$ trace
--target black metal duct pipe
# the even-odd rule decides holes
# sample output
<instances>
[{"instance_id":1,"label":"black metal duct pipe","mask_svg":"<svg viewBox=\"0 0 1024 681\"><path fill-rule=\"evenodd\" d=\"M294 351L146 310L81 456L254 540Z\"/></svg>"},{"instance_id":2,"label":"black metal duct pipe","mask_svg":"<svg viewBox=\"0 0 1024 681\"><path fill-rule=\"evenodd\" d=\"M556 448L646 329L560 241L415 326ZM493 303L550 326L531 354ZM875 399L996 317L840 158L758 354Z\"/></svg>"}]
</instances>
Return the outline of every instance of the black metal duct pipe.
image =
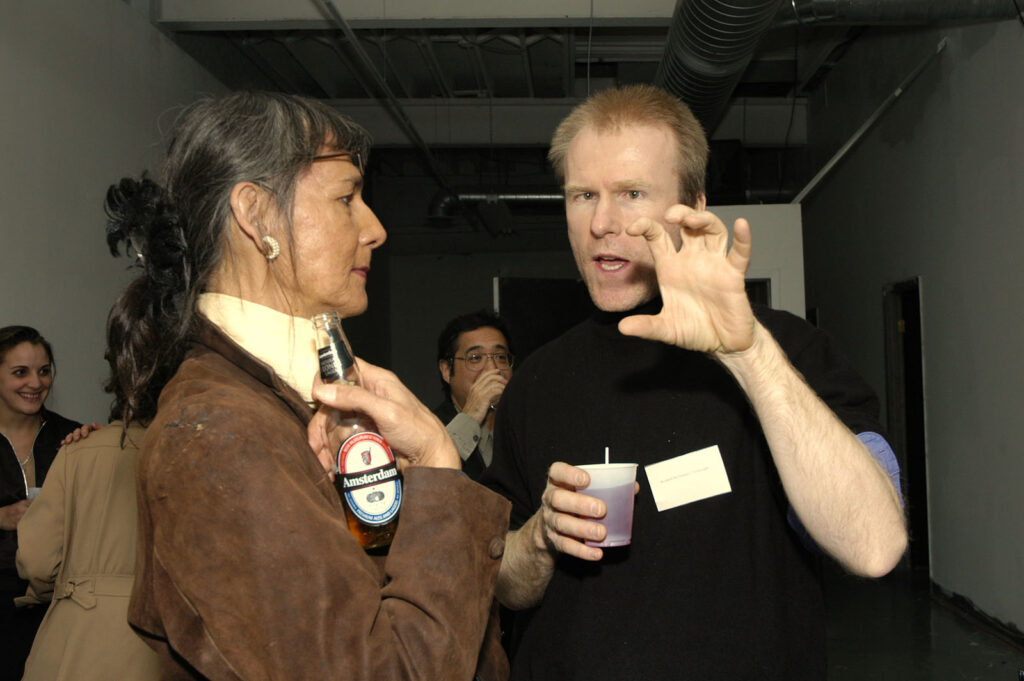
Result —
<instances>
[{"instance_id":1,"label":"black metal duct pipe","mask_svg":"<svg viewBox=\"0 0 1024 681\"><path fill-rule=\"evenodd\" d=\"M781 6L781 0L678 0L671 22L664 55L658 67L655 82L687 103L703 126L709 137L723 117L730 98L752 57L762 36L776 20Z\"/></svg>"},{"instance_id":2,"label":"black metal duct pipe","mask_svg":"<svg viewBox=\"0 0 1024 681\"><path fill-rule=\"evenodd\" d=\"M655 83L676 95L689 105L709 136L721 121L733 92L765 32L771 28L796 23L816 23L866 25L923 25L942 23L1003 20L1019 17L1012 0L774 0L678 0L671 22L664 55L658 67Z\"/></svg>"},{"instance_id":3,"label":"black metal duct pipe","mask_svg":"<svg viewBox=\"0 0 1024 681\"><path fill-rule=\"evenodd\" d=\"M878 25L904 24L925 25L936 23L1001 20L1014 18L1018 16L1012 0L929 0L925 2L918 0L787 0L779 9L778 19L780 23L809 23L826 22L832 24Z\"/></svg>"}]
</instances>

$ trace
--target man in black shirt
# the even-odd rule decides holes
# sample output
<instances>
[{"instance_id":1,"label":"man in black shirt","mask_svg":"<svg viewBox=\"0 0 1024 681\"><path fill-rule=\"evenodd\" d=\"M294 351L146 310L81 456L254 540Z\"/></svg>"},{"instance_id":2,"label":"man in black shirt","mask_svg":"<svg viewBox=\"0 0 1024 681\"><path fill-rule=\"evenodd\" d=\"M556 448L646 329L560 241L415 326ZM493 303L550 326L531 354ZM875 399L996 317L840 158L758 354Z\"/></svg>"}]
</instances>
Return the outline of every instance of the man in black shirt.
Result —
<instances>
[{"instance_id":1,"label":"man in black shirt","mask_svg":"<svg viewBox=\"0 0 1024 681\"><path fill-rule=\"evenodd\" d=\"M531 355L505 391L496 424L494 461L484 480L513 500L513 531L508 535L497 596L508 608L529 610L516 622L513 679L786 679L824 679L824 624L818 556L826 553L856 575L881 576L896 564L907 543L894 458L877 422L877 399L821 333L792 315L750 306L743 281L751 254L751 232L746 220L736 220L732 248L726 226L705 208L703 181L708 149L702 129L684 104L652 86L605 90L578 106L557 128L549 156L563 184L570 245L597 312L594 316ZM603 551L583 542L604 538L604 503L575 490L586 486L588 474L571 464L600 462L607 446L614 460L640 463L632 545Z\"/></svg>"}]
</instances>

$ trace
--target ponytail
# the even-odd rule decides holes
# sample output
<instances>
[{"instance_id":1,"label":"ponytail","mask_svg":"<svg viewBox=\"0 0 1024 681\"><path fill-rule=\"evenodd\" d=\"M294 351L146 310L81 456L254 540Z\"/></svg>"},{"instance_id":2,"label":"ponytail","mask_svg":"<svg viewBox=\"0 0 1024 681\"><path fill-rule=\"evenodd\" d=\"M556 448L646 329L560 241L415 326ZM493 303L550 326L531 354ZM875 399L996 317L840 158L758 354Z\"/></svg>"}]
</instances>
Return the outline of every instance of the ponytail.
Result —
<instances>
[{"instance_id":1,"label":"ponytail","mask_svg":"<svg viewBox=\"0 0 1024 681\"><path fill-rule=\"evenodd\" d=\"M104 207L107 215L107 243L113 255L118 256L123 246L126 255L135 255L136 263L143 271L122 293L107 316L107 358L112 374L104 387L115 395L111 418L148 423L155 415L158 396L183 359L194 318L189 287L191 278L182 219L162 187L144 176L139 180L125 178L108 190Z\"/></svg>"}]
</instances>

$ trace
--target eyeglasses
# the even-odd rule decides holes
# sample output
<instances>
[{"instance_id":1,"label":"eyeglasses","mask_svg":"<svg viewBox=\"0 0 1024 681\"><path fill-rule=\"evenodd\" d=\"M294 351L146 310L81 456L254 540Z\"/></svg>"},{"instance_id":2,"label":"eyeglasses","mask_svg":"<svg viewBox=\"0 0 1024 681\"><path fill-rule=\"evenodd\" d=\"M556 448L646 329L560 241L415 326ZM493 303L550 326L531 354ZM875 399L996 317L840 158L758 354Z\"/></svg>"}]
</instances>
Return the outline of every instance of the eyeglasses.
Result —
<instances>
[{"instance_id":1,"label":"eyeglasses","mask_svg":"<svg viewBox=\"0 0 1024 681\"><path fill-rule=\"evenodd\" d=\"M328 160L337 158L341 159L348 160L359 169L360 173L365 176L362 154L345 151L340 151L342 152L331 153L322 155L314 156L312 160L314 161Z\"/></svg>"},{"instance_id":2,"label":"eyeglasses","mask_svg":"<svg viewBox=\"0 0 1024 681\"><path fill-rule=\"evenodd\" d=\"M464 357L453 357L450 359L465 361L468 368L475 370L482 368L487 359L492 360L498 369L505 369L513 367L514 357L508 352L499 351L493 353L471 352Z\"/></svg>"}]
</instances>

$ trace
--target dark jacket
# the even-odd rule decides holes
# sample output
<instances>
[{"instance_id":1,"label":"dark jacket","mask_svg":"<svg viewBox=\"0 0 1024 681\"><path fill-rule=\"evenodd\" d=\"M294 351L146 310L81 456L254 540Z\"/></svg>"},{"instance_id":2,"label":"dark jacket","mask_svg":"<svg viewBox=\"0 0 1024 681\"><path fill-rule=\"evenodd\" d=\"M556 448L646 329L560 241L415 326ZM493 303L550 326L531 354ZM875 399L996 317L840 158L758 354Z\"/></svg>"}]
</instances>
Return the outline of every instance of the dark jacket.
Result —
<instances>
[{"instance_id":1,"label":"dark jacket","mask_svg":"<svg viewBox=\"0 0 1024 681\"><path fill-rule=\"evenodd\" d=\"M507 677L507 664L494 640L482 651L508 519L509 503L456 471L413 467L404 470L402 511L395 539L387 556L368 556L351 535L336 491L307 443L306 426L313 412L275 373L206 323L186 359L161 395L157 417L146 433L138 475L139 523L139 568L129 608L129 621L163 657L163 679L473 679L475 669L486 679Z\"/></svg>"},{"instance_id":2,"label":"dark jacket","mask_svg":"<svg viewBox=\"0 0 1024 681\"><path fill-rule=\"evenodd\" d=\"M41 486L64 437L81 425L54 412L48 410L44 407L41 412L43 424L35 440L33 451L35 462L36 486ZM0 506L6 506L25 499L27 492L24 476L16 454L7 438L0 436ZM17 545L17 531L0 530L0 569L14 570Z\"/></svg>"}]
</instances>

